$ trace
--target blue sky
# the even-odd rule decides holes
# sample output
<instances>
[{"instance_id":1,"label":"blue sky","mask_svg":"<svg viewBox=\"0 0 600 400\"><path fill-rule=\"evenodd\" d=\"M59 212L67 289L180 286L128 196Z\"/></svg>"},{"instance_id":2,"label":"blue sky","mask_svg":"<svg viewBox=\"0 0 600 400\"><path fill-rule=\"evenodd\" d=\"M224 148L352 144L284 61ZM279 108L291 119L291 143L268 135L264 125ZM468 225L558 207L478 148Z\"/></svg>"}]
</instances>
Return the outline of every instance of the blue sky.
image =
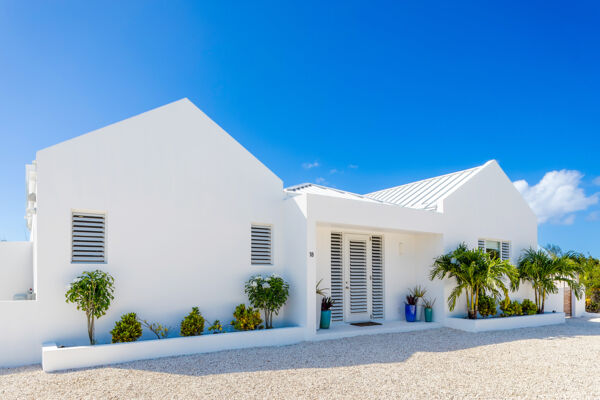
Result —
<instances>
[{"instance_id":1,"label":"blue sky","mask_svg":"<svg viewBox=\"0 0 600 400\"><path fill-rule=\"evenodd\" d=\"M0 10L0 239L25 240L24 210L24 165L34 159L37 150L183 97L189 98L284 180L285 185L314 181L351 191L363 193L481 164L496 158L513 181L526 180L517 184L544 222L540 224L540 242L600 255L600 207L598 203L600 164L597 160L600 131L600 6L596 1L564 2L544 1L516 2L302 2L293 6L282 2L222 5L199 2L1 2Z\"/></svg>"}]
</instances>

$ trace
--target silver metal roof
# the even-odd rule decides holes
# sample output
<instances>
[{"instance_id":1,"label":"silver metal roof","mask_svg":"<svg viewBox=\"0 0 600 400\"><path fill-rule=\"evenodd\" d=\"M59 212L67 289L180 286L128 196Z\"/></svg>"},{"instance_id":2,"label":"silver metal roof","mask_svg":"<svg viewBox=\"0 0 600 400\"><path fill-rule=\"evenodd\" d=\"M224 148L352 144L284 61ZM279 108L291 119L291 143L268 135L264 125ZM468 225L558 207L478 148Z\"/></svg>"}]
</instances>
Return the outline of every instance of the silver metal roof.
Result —
<instances>
[{"instance_id":1,"label":"silver metal roof","mask_svg":"<svg viewBox=\"0 0 600 400\"><path fill-rule=\"evenodd\" d=\"M437 210L439 202L449 195L492 161L483 165L469 169L448 174L423 180L366 194L366 197L385 202L399 205L405 207L428 210Z\"/></svg>"},{"instance_id":2,"label":"silver metal roof","mask_svg":"<svg viewBox=\"0 0 600 400\"><path fill-rule=\"evenodd\" d=\"M382 201L378 200L367 197L363 195L357 194L315 184L309 183L306 183L294 186L285 189L286 192L293 193L305 193L316 194L347 199L364 201L374 203L385 203Z\"/></svg>"}]
</instances>

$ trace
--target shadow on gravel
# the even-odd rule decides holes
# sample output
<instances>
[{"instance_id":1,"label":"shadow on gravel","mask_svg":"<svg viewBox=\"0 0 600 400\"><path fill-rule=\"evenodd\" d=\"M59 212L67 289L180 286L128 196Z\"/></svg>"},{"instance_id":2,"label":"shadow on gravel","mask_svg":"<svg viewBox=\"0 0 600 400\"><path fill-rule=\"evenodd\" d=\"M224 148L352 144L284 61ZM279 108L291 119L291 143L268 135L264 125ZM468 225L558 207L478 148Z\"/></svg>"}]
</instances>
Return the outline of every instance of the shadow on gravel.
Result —
<instances>
[{"instance_id":1,"label":"shadow on gravel","mask_svg":"<svg viewBox=\"0 0 600 400\"><path fill-rule=\"evenodd\" d=\"M451 352L476 347L517 341L538 340L560 340L580 336L600 336L600 317L595 322L582 318L567 319L567 324L543 327L479 333L471 333L445 328L413 332L369 335L319 342L306 342L294 345L236 350L132 362L109 366L116 369L149 371L161 373L200 376L249 372L297 369L317 369L388 363L401 363L417 352Z\"/></svg>"}]
</instances>

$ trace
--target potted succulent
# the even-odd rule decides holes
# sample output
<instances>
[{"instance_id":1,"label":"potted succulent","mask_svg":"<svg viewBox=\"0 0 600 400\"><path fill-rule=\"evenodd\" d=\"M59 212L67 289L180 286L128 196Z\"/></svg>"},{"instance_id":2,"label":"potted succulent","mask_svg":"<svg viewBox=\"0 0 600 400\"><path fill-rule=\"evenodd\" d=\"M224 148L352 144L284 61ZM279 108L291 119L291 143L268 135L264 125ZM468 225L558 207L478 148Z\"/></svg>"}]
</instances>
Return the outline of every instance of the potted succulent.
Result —
<instances>
[{"instance_id":1,"label":"potted succulent","mask_svg":"<svg viewBox=\"0 0 600 400\"><path fill-rule=\"evenodd\" d=\"M414 322L416 317L417 298L412 293L406 296L405 307L405 317L407 322Z\"/></svg>"},{"instance_id":2,"label":"potted succulent","mask_svg":"<svg viewBox=\"0 0 600 400\"><path fill-rule=\"evenodd\" d=\"M425 323L426 322L432 322L433 318L433 307L435 303L435 299L433 299L423 298Z\"/></svg>"},{"instance_id":3,"label":"potted succulent","mask_svg":"<svg viewBox=\"0 0 600 400\"><path fill-rule=\"evenodd\" d=\"M322 297L321 308L320 329L329 329L331 320L331 308L335 302L329 297Z\"/></svg>"}]
</instances>

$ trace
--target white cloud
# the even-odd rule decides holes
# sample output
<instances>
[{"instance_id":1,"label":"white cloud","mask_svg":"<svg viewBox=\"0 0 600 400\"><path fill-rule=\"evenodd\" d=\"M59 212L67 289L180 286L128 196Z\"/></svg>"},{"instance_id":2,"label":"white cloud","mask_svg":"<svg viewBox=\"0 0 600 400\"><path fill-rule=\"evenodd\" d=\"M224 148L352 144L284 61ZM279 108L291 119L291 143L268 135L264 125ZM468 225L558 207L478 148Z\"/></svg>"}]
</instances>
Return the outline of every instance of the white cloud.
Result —
<instances>
[{"instance_id":1,"label":"white cloud","mask_svg":"<svg viewBox=\"0 0 600 400\"><path fill-rule=\"evenodd\" d=\"M325 178L321 177L317 177L315 180L315 183L320 184L326 184L327 182Z\"/></svg>"},{"instance_id":2,"label":"white cloud","mask_svg":"<svg viewBox=\"0 0 600 400\"><path fill-rule=\"evenodd\" d=\"M558 171L551 171L545 174L541 181L531 187L525 180L521 180L514 182L515 186L523 196L538 217L538 223L551 222L569 224L573 224L575 217L574 212L585 210L592 205L598 203L599 197L598 192L588 197L580 186L583 175L581 172L573 170L562 170Z\"/></svg>"},{"instance_id":3,"label":"white cloud","mask_svg":"<svg viewBox=\"0 0 600 400\"><path fill-rule=\"evenodd\" d=\"M358 167L358 165L350 164L348 166L349 169L357 169Z\"/></svg>"},{"instance_id":4,"label":"white cloud","mask_svg":"<svg viewBox=\"0 0 600 400\"><path fill-rule=\"evenodd\" d=\"M600 176L598 177L596 177L593 181L592 180L593 184L600 186Z\"/></svg>"},{"instance_id":5,"label":"white cloud","mask_svg":"<svg viewBox=\"0 0 600 400\"><path fill-rule=\"evenodd\" d=\"M302 166L305 169L311 169L317 167L321 166L320 165L318 161L315 161L311 163L303 163Z\"/></svg>"},{"instance_id":6,"label":"white cloud","mask_svg":"<svg viewBox=\"0 0 600 400\"><path fill-rule=\"evenodd\" d=\"M587 215L586 220L589 221L596 221L600 219L600 212L598 211L593 211Z\"/></svg>"},{"instance_id":7,"label":"white cloud","mask_svg":"<svg viewBox=\"0 0 600 400\"><path fill-rule=\"evenodd\" d=\"M331 174L335 174L339 172L341 172L336 169L332 169L328 172Z\"/></svg>"}]
</instances>

